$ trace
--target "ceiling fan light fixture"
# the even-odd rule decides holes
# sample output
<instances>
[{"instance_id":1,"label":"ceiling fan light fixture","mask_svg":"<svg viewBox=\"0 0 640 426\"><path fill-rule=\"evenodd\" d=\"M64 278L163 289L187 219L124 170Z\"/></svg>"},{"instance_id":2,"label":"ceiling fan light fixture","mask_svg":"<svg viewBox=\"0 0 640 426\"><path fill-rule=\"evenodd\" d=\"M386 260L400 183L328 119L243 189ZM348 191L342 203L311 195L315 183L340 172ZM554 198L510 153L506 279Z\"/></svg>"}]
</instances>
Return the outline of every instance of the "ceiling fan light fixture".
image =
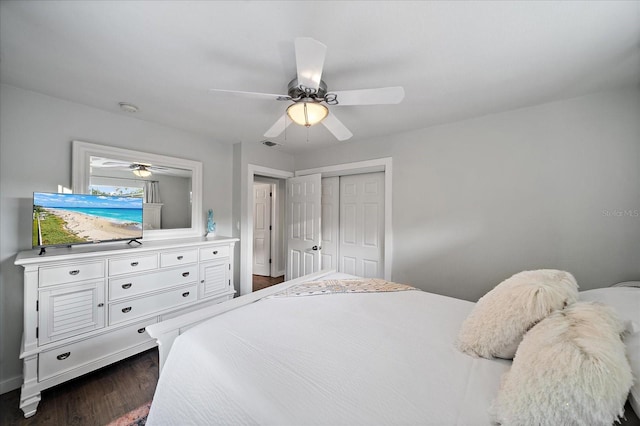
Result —
<instances>
[{"instance_id":1,"label":"ceiling fan light fixture","mask_svg":"<svg viewBox=\"0 0 640 426\"><path fill-rule=\"evenodd\" d=\"M134 175L135 175L142 178L151 176L152 173L144 166L139 166L139 167L135 169L132 171Z\"/></svg>"},{"instance_id":2,"label":"ceiling fan light fixture","mask_svg":"<svg viewBox=\"0 0 640 426\"><path fill-rule=\"evenodd\" d=\"M309 127L319 123L326 118L329 112L326 106L310 98L305 98L291 105L287 109L287 114L291 119L295 123L302 126Z\"/></svg>"}]
</instances>

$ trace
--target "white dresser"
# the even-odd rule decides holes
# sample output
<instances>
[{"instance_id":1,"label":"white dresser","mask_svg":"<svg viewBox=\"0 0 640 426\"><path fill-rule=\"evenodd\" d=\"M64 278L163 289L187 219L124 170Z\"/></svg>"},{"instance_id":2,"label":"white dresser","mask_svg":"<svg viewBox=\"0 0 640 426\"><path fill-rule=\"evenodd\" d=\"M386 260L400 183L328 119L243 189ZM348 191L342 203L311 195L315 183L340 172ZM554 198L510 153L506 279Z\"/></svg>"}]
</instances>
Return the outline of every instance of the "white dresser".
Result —
<instances>
[{"instance_id":1,"label":"white dresser","mask_svg":"<svg viewBox=\"0 0 640 426\"><path fill-rule=\"evenodd\" d=\"M47 249L46 254L38 255L37 249L18 253L15 264L24 267L24 330L20 357L24 363L20 405L26 417L35 414L42 390L153 347L155 343L144 330L146 326L197 309L233 298L234 292L232 268L235 238L215 237L204 237L173 240L143 241L142 245L120 243Z\"/></svg>"}]
</instances>

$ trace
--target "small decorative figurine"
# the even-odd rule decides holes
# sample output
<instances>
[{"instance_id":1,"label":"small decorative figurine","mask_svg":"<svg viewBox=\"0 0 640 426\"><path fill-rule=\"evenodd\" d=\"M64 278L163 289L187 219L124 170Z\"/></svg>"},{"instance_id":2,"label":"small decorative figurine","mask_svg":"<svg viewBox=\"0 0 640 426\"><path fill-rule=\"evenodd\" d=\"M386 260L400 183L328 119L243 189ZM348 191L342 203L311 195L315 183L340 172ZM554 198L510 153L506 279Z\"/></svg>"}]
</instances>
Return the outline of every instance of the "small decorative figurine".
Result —
<instances>
[{"instance_id":1,"label":"small decorative figurine","mask_svg":"<svg viewBox=\"0 0 640 426\"><path fill-rule=\"evenodd\" d=\"M212 234L210 235L215 235L216 225L215 221L214 223L214 217L212 208L208 210L207 229L207 235Z\"/></svg>"}]
</instances>

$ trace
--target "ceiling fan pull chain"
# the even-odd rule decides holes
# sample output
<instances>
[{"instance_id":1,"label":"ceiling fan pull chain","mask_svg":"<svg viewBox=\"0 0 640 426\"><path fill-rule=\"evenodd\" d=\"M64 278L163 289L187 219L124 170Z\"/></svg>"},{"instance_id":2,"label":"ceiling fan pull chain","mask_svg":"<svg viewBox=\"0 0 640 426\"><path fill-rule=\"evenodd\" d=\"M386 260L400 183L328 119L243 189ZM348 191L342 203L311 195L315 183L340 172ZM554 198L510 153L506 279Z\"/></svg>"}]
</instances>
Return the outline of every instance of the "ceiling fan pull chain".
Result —
<instances>
[{"instance_id":1,"label":"ceiling fan pull chain","mask_svg":"<svg viewBox=\"0 0 640 426\"><path fill-rule=\"evenodd\" d=\"M284 139L286 142L287 138L287 122L288 118L285 113L284 130Z\"/></svg>"}]
</instances>

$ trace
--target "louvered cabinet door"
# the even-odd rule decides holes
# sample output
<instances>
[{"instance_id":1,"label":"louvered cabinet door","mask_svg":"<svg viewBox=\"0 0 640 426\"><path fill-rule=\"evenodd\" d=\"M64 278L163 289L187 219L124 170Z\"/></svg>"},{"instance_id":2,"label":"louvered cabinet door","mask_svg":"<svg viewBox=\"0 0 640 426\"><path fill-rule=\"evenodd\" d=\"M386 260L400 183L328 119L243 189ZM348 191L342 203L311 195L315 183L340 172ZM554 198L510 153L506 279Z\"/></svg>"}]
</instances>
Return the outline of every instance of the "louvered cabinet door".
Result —
<instances>
[{"instance_id":1,"label":"louvered cabinet door","mask_svg":"<svg viewBox=\"0 0 640 426\"><path fill-rule=\"evenodd\" d=\"M38 341L39 345L98 329L103 328L105 324L105 285L103 281L81 284L70 286L63 286L48 288L39 292L39 334Z\"/></svg>"},{"instance_id":2,"label":"louvered cabinet door","mask_svg":"<svg viewBox=\"0 0 640 426\"><path fill-rule=\"evenodd\" d=\"M200 268L199 298L207 298L224 292L228 290L230 286L230 268L229 259L227 258L216 261L201 263Z\"/></svg>"}]
</instances>

